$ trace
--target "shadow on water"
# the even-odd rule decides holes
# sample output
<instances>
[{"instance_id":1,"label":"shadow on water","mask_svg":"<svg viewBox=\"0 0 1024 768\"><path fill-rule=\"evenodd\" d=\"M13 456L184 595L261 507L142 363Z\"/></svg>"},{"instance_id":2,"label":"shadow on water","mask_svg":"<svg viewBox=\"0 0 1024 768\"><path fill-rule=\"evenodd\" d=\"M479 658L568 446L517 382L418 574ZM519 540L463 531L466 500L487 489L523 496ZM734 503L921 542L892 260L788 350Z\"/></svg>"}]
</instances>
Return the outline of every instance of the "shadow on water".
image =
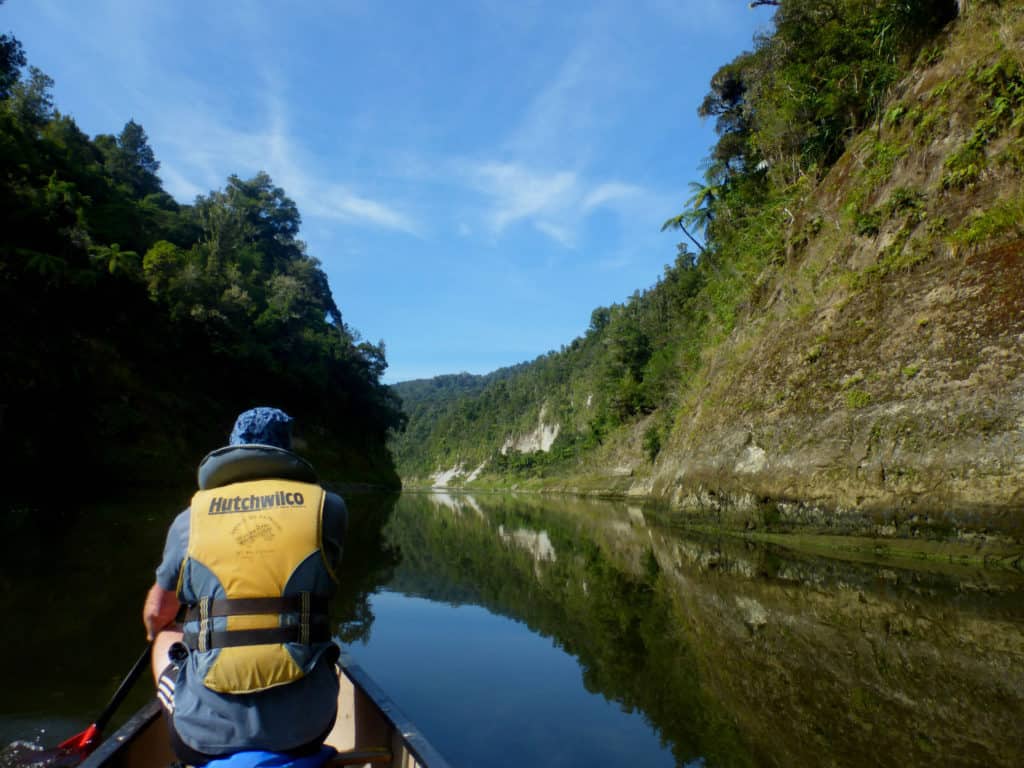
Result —
<instances>
[{"instance_id":1,"label":"shadow on water","mask_svg":"<svg viewBox=\"0 0 1024 768\"><path fill-rule=\"evenodd\" d=\"M339 588L331 606L331 615L336 637L345 644L365 640L369 636L374 619L369 597L392 579L400 559L399 552L385 539L384 530L398 499L398 494L367 494L347 494L347 501L350 513L342 561L338 574Z\"/></svg>"}]
</instances>

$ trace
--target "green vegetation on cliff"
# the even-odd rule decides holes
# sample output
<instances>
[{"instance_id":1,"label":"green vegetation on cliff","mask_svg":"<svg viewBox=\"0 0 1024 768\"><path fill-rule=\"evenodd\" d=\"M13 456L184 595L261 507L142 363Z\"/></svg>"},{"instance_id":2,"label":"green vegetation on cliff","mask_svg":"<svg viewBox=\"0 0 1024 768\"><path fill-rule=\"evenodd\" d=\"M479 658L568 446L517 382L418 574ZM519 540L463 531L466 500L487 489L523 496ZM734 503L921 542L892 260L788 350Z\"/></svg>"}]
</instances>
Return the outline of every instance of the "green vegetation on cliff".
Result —
<instances>
[{"instance_id":1,"label":"green vegetation on cliff","mask_svg":"<svg viewBox=\"0 0 1024 768\"><path fill-rule=\"evenodd\" d=\"M182 206L161 189L159 166L141 125L130 119L118 135L87 136L51 103L52 79L28 64L20 43L8 34L0 38L0 311L7 334L0 351L0 424L9 497L39 480L61 478L68 489L79 483L187 481L199 457L223 442L239 409L272 403L292 412L310 453L327 479L398 482L384 444L386 433L404 421L393 394L378 381L386 366L383 347L365 342L344 323L319 265L298 238L301 217L293 201L263 172L251 179L229 178L225 186Z\"/></svg>"}]
</instances>

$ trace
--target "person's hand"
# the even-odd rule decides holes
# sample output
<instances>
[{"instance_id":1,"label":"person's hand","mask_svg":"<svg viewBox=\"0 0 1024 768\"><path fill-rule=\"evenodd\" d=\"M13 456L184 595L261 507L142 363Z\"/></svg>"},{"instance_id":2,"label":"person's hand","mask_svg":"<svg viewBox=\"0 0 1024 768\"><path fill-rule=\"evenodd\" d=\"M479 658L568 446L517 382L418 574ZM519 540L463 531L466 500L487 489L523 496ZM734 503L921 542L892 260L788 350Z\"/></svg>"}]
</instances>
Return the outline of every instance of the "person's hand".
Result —
<instances>
[{"instance_id":1,"label":"person's hand","mask_svg":"<svg viewBox=\"0 0 1024 768\"><path fill-rule=\"evenodd\" d=\"M147 640L152 641L159 632L173 622L180 606L175 592L164 589L155 583L150 589L145 600L142 617L147 634Z\"/></svg>"}]
</instances>

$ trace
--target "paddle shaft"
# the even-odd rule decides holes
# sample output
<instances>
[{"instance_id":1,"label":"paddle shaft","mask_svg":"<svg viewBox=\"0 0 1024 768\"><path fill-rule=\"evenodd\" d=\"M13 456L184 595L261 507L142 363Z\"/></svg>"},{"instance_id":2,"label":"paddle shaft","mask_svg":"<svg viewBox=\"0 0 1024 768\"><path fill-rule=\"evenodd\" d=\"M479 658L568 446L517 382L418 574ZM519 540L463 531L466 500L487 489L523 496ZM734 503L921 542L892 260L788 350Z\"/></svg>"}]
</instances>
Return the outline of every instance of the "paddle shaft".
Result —
<instances>
[{"instance_id":1,"label":"paddle shaft","mask_svg":"<svg viewBox=\"0 0 1024 768\"><path fill-rule=\"evenodd\" d=\"M101 731L109 721L132 687L139 677L149 666L152 649L152 641L146 647L97 719L84 731L71 737L60 743L57 750L76 752L86 755L96 746Z\"/></svg>"},{"instance_id":2,"label":"paddle shaft","mask_svg":"<svg viewBox=\"0 0 1024 768\"><path fill-rule=\"evenodd\" d=\"M134 684L143 672L150 667L150 661L153 643L149 642L102 712L93 723L97 730L102 730L116 711Z\"/></svg>"}]
</instances>

